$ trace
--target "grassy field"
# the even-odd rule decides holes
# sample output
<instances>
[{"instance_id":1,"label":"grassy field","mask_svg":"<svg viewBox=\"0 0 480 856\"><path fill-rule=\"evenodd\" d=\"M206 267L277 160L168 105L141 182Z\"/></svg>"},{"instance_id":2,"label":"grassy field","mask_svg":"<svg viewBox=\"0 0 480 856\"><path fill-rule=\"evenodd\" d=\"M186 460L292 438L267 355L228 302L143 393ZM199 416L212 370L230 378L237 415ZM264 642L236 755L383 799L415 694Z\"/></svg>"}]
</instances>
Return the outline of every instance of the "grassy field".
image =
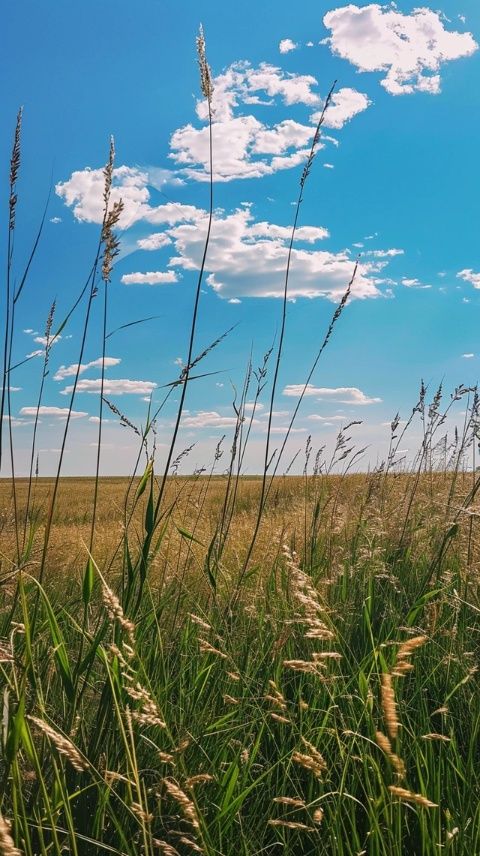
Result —
<instances>
[{"instance_id":1,"label":"grassy field","mask_svg":"<svg viewBox=\"0 0 480 856\"><path fill-rule=\"evenodd\" d=\"M12 832L23 853L233 853L419 854L480 852L479 773L479 548L474 516L463 514L452 532L454 514L471 484L471 475L460 478L450 499L453 475L387 476L375 473L369 476L280 478L261 528L254 558L239 592L236 586L259 498L260 480L241 480L230 545L221 558L211 558L226 478L171 479L167 494L173 507L139 598L139 564L134 585L120 574L125 560L113 559L122 536L126 479L101 480L97 524L101 563L88 563L89 512L94 484L90 479L61 481L52 533L52 549L42 588L37 584L42 542L42 515L28 560L14 578L3 554L2 675L4 684L3 747L3 814L14 819ZM12 537L11 484L1 483L2 545ZM142 496L132 517L130 549L142 544L142 522L149 506ZM45 509L52 482L44 479L37 485L37 503Z\"/></svg>"}]
</instances>

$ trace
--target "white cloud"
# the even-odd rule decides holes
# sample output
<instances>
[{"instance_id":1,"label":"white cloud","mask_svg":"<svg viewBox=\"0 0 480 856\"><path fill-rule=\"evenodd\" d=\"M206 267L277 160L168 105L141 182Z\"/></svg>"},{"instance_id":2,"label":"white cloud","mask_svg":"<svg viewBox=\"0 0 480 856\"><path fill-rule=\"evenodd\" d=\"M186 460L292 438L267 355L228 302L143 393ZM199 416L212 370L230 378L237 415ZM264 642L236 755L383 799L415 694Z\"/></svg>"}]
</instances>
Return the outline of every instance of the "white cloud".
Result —
<instances>
[{"instance_id":1,"label":"white cloud","mask_svg":"<svg viewBox=\"0 0 480 856\"><path fill-rule=\"evenodd\" d=\"M214 177L216 181L230 181L235 179L259 177L298 165L306 158L314 131L313 125L303 125L288 118L270 126L265 124L250 113L235 114L236 109L246 105L287 105L300 104L319 107L322 98L314 89L318 83L313 76L289 73L265 62L255 69L248 62L236 62L214 79L213 114ZM207 123L199 129L189 124L176 130L170 140L171 157L181 168L181 173L186 177L201 181L209 180L209 131ZM204 123L209 117L206 101L197 101L197 115Z\"/></svg>"},{"instance_id":2,"label":"white cloud","mask_svg":"<svg viewBox=\"0 0 480 856\"><path fill-rule=\"evenodd\" d=\"M126 285L135 284L142 284L153 285L169 283L174 283L178 281L178 276L174 271L162 272L148 272L144 273L138 272L123 275L121 278L121 282Z\"/></svg>"},{"instance_id":3,"label":"white cloud","mask_svg":"<svg viewBox=\"0 0 480 856\"><path fill-rule=\"evenodd\" d=\"M86 169L73 172L69 180L57 184L55 190L68 206L73 208L76 219L81 221L102 223L104 203L103 199L104 185L104 176L103 169ZM137 169L125 166L121 166L113 170L113 180L111 192L111 205L121 199L124 206L119 222L119 228L126 229L138 220L143 218L148 209L149 192L146 186L148 182L148 174Z\"/></svg>"},{"instance_id":4,"label":"white cloud","mask_svg":"<svg viewBox=\"0 0 480 856\"><path fill-rule=\"evenodd\" d=\"M472 284L475 289L480 289L480 273L476 273L471 269L466 269L461 271L457 274L457 278L461 279Z\"/></svg>"},{"instance_id":5,"label":"white cloud","mask_svg":"<svg viewBox=\"0 0 480 856\"><path fill-rule=\"evenodd\" d=\"M391 248L386 250L377 250L367 251L366 254L374 258L378 258L382 259L387 258L392 258L400 255L404 255L404 250L396 248Z\"/></svg>"},{"instance_id":6,"label":"white cloud","mask_svg":"<svg viewBox=\"0 0 480 856\"><path fill-rule=\"evenodd\" d=\"M157 387L156 383L148 381L141 381L125 379L105 379L104 384L104 395L121 395L125 394L144 395L148 395ZM96 393L101 391L101 378L96 379L84 379L79 381L76 388L78 392ZM69 385L62 390L61 394L65 395L70 394L73 390L73 386Z\"/></svg>"},{"instance_id":7,"label":"white cloud","mask_svg":"<svg viewBox=\"0 0 480 856\"><path fill-rule=\"evenodd\" d=\"M291 231L290 227L282 227L275 224L255 223L250 208L243 208L223 217L218 213L214 220L207 259L208 282L221 298L238 299L243 296L262 297L279 297L283 295L283 283L288 251L287 244ZM299 248L295 246L292 252L291 264L290 297L312 297L326 296L336 301L342 296L353 272L354 262L347 251L334 252ZM173 238L177 254L168 264L190 270L198 270L202 258L207 224L205 219L193 225L179 225L169 230L169 235ZM355 297L379 297L375 276L385 265L385 261L372 260L360 262L352 292ZM303 227L299 231L301 239L312 241L325 236L325 231L316 227Z\"/></svg>"},{"instance_id":8,"label":"white cloud","mask_svg":"<svg viewBox=\"0 0 480 856\"><path fill-rule=\"evenodd\" d=\"M334 165L330 163L325 163L323 164L324 168L326 168L332 170L334 169Z\"/></svg>"},{"instance_id":9,"label":"white cloud","mask_svg":"<svg viewBox=\"0 0 480 856\"><path fill-rule=\"evenodd\" d=\"M111 204L121 198L124 206L118 228L125 230L137 222L143 220L153 224L172 223L194 220L200 213L194 206L171 202L158 206L150 206L149 182L154 188L155 184L150 178L152 171L145 171L123 165L113 170L113 184L111 192ZM55 188L56 192L73 211L75 218L80 221L100 224L103 219L103 208L104 176L103 169L92 169L87 167L83 170L75 171L67 181L58 183ZM153 247L143 247L143 249L153 249Z\"/></svg>"},{"instance_id":10,"label":"white cloud","mask_svg":"<svg viewBox=\"0 0 480 856\"><path fill-rule=\"evenodd\" d=\"M290 52L294 50L298 47L298 44L293 41L289 38L285 38L287 39L282 39L279 43L279 50L281 54L285 54Z\"/></svg>"},{"instance_id":11,"label":"white cloud","mask_svg":"<svg viewBox=\"0 0 480 856\"><path fill-rule=\"evenodd\" d=\"M422 284L417 278L403 278L401 281L402 285L408 288L427 289L431 289L431 285Z\"/></svg>"},{"instance_id":12,"label":"white cloud","mask_svg":"<svg viewBox=\"0 0 480 856\"><path fill-rule=\"evenodd\" d=\"M40 406L38 409L39 416L66 418L69 412L69 407L62 408L54 406ZM22 407L20 411L20 416L36 416L37 412L37 407ZM70 415L72 419L80 418L88 416L88 412L76 411L72 411Z\"/></svg>"},{"instance_id":13,"label":"white cloud","mask_svg":"<svg viewBox=\"0 0 480 856\"><path fill-rule=\"evenodd\" d=\"M462 353L462 358L467 359L471 359L475 357L475 354L473 353L464 353L463 355Z\"/></svg>"},{"instance_id":14,"label":"white cloud","mask_svg":"<svg viewBox=\"0 0 480 856\"><path fill-rule=\"evenodd\" d=\"M117 365L122 361L119 358L105 357L105 359L99 358L85 364L80 364L80 368L77 364L72 364L67 367L63 365L59 367L53 379L58 381L70 376L75 376L77 373L82 374L90 368L94 368L101 367L103 361L105 368Z\"/></svg>"},{"instance_id":15,"label":"white cloud","mask_svg":"<svg viewBox=\"0 0 480 856\"><path fill-rule=\"evenodd\" d=\"M415 92L439 93L441 82L440 71L443 63L473 54L479 48L471 33L448 32L442 14L423 7L414 9L410 14L403 14L394 7L373 3L362 7L352 4L329 11L324 17L324 24L331 32L331 36L324 41L330 45L332 52L349 61L361 71L381 71L387 73L380 83L392 95L409 94Z\"/></svg>"},{"instance_id":16,"label":"white cloud","mask_svg":"<svg viewBox=\"0 0 480 856\"><path fill-rule=\"evenodd\" d=\"M182 421L183 427L193 428L216 427L224 428L225 427L234 427L237 423L237 418L233 417L221 416L217 411L198 411L194 416L185 416Z\"/></svg>"},{"instance_id":17,"label":"white cloud","mask_svg":"<svg viewBox=\"0 0 480 856\"><path fill-rule=\"evenodd\" d=\"M319 400L325 400L336 401L343 404L362 406L381 402L382 399L375 397L370 397L356 387L322 388L308 384L304 395L310 397L315 397ZM304 387L301 383L294 385L287 385L283 391L283 395L297 397L303 392Z\"/></svg>"},{"instance_id":18,"label":"white cloud","mask_svg":"<svg viewBox=\"0 0 480 856\"><path fill-rule=\"evenodd\" d=\"M62 222L62 218L61 218L57 216L55 217L50 218L50 222L53 224L58 224Z\"/></svg>"},{"instance_id":19,"label":"white cloud","mask_svg":"<svg viewBox=\"0 0 480 856\"><path fill-rule=\"evenodd\" d=\"M161 232L157 233L153 233L149 236L145 238L137 240L137 245L141 250L153 251L157 250L171 243L171 241L165 233Z\"/></svg>"},{"instance_id":20,"label":"white cloud","mask_svg":"<svg viewBox=\"0 0 480 856\"><path fill-rule=\"evenodd\" d=\"M326 127L334 129L340 129L355 116L364 111L371 105L371 101L366 94L360 92L352 88L345 87L333 93L330 105L326 111L323 124ZM320 112L316 112L310 117L312 122L316 124L320 118Z\"/></svg>"},{"instance_id":21,"label":"white cloud","mask_svg":"<svg viewBox=\"0 0 480 856\"><path fill-rule=\"evenodd\" d=\"M334 422L342 422L346 421L344 416L338 415L330 416L326 417L316 414L312 414L307 417L310 420L330 424Z\"/></svg>"},{"instance_id":22,"label":"white cloud","mask_svg":"<svg viewBox=\"0 0 480 856\"><path fill-rule=\"evenodd\" d=\"M299 165L307 156L308 150L304 148L288 153L267 158L264 153L257 152L255 148L257 137L269 129L252 115L245 115L214 123L212 133L215 156L213 168L215 181L226 182L236 179L257 178ZM209 129L205 126L198 130L191 123L177 130L172 136L171 141L172 156L183 167L182 171L187 178L203 181L209 181ZM305 126L305 139L312 139L314 129ZM284 133L278 133L280 151L284 151Z\"/></svg>"},{"instance_id":23,"label":"white cloud","mask_svg":"<svg viewBox=\"0 0 480 856\"><path fill-rule=\"evenodd\" d=\"M50 338L48 341L46 336L41 336L39 335L34 337L33 341L46 347L47 343L51 346L59 342L62 338L61 334L54 337L56 338Z\"/></svg>"}]
</instances>

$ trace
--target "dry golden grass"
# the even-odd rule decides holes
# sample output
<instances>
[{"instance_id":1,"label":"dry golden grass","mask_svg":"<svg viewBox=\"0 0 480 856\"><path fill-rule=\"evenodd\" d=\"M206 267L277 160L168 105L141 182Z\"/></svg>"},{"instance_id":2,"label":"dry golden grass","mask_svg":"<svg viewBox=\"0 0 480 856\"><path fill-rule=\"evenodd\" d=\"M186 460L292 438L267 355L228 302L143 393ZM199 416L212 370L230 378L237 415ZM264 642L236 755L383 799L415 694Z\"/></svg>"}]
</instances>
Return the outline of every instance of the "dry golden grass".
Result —
<instances>
[{"instance_id":1,"label":"dry golden grass","mask_svg":"<svg viewBox=\"0 0 480 856\"><path fill-rule=\"evenodd\" d=\"M376 545L380 540L398 545L406 517L409 521L402 538L411 553L422 555L424 541L430 541L437 530L439 539L456 514L471 485L472 474L459 475L451 498L452 476L448 474L423 475L416 485L414 475L387 476L362 474L343 476L278 477L272 488L253 556L253 565L269 568L282 551L284 543L293 539L292 545L301 557L313 533L309 529L314 507L318 506L318 523L315 535L317 546L329 557L332 578L343 562L345 545L361 530L363 543L357 562L367 561L380 575L385 568L378 557ZM203 476L169 479L164 504L166 510L174 505L159 552L151 569L167 579L180 573L191 580L203 563L205 550L217 530L225 493L226 479L220 476L209 479ZM94 478L61 478L51 534L48 567L49 575L83 573L89 539ZM125 498L130 480L121 476L100 479L94 552L96 562L114 574L119 568L125 520ZM256 515L261 486L261 477L240 478L235 511L222 563L224 573L235 575L240 567L248 545ZM14 520L11 482L0 480L0 560L5 573L14 552ZM468 516L460 513L457 555L469 555L469 573L476 574L480 561L480 542L476 533L475 521L479 503L470 506ZM35 487L36 531L31 560L33 566L40 560L44 524L54 479L39 478ZM129 523L130 544L142 543L145 500L142 496ZM21 530L27 487L26 480L18 479L17 496ZM138 479L130 491L127 512L129 517ZM365 536L369 534L370 549L365 548Z\"/></svg>"}]
</instances>

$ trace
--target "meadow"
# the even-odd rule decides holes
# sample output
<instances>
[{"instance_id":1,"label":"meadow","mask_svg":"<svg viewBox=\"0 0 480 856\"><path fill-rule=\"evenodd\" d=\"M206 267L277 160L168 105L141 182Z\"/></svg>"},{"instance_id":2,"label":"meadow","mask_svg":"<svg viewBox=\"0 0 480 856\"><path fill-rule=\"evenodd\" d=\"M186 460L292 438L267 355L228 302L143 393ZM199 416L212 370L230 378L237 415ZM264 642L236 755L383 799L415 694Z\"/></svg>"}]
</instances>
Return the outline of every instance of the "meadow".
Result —
<instances>
[{"instance_id":1,"label":"meadow","mask_svg":"<svg viewBox=\"0 0 480 856\"><path fill-rule=\"evenodd\" d=\"M366 473L356 472L359 455L346 424L329 459L307 441L299 475L291 476L267 433L264 472L247 479L242 473L254 412L245 407L265 390L273 410L284 336L288 290L288 265L276 348L255 373L249 365L237 403L233 437L194 475L178 475L183 453L177 443L188 388L205 353L196 356L195 332L208 240L194 298L187 361L174 385L179 405L164 463L156 465L154 408L140 430L101 394L96 474L90 478L64 479L61 468L71 420L66 416L57 472L49 479L35 475L36 433L53 342L71 317L56 321L53 306L45 330L44 371L33 428L30 476L23 480L15 476L15 441L9 383L16 306L29 277L12 277L18 175L21 162L21 117L19 113L11 163L2 419L4 455L12 476L0 482L0 668L2 699L0 754L0 855L5 856L204 854L314 854L386 856L480 853L479 502L480 479L476 466L480 403L476 389L460 387L449 397L422 389L407 425L393 419L388 458ZM85 285L71 305L84 311L84 334L77 362L81 364L92 311L103 311L103 354L105 358L109 283L118 249L119 204L109 206L115 152L112 144L105 169L104 216L97 252ZM106 408L138 439L138 460L131 478L101 478L102 419ZM410 462L396 456L409 426L420 423L424 439ZM306 383L311 378L348 301L355 273L327 328ZM301 178L291 244L322 127L322 113ZM464 427L449 439L442 432L453 401L465 405ZM197 43L202 93L210 105L211 81L202 32ZM78 370L68 408L74 406ZM290 427L303 400L300 394Z\"/></svg>"}]
</instances>

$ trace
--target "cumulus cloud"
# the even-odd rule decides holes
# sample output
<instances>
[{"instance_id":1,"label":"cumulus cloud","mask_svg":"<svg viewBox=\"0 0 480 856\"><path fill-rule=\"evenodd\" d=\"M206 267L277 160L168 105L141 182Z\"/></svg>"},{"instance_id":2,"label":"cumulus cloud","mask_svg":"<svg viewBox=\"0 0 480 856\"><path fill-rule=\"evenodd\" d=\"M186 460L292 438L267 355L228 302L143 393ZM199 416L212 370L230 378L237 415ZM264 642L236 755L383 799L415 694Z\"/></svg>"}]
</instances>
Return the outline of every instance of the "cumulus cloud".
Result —
<instances>
[{"instance_id":1,"label":"cumulus cloud","mask_svg":"<svg viewBox=\"0 0 480 856\"><path fill-rule=\"evenodd\" d=\"M461 279L472 284L475 289L480 289L480 273L476 273L471 269L464 269L457 274L457 278Z\"/></svg>"},{"instance_id":2,"label":"cumulus cloud","mask_svg":"<svg viewBox=\"0 0 480 856\"><path fill-rule=\"evenodd\" d=\"M174 283L178 281L178 276L174 271L162 272L156 271L158 272L148 272L144 273L138 272L123 275L121 278L121 282L126 285L135 284L140 284L155 285L169 283Z\"/></svg>"},{"instance_id":3,"label":"cumulus cloud","mask_svg":"<svg viewBox=\"0 0 480 856\"><path fill-rule=\"evenodd\" d=\"M155 382L125 379L104 380L104 395L116 395L131 394L144 396L150 394L157 386ZM96 393L101 392L101 378L96 379L84 379L79 381L76 388L77 392ZM62 390L60 394L67 395L73 391L73 386L69 385Z\"/></svg>"},{"instance_id":4,"label":"cumulus cloud","mask_svg":"<svg viewBox=\"0 0 480 856\"><path fill-rule=\"evenodd\" d=\"M68 366L61 365L55 374L53 379L58 381L70 376L75 376L77 373L82 374L90 368L94 368L101 367L103 361L105 368L117 365L122 361L118 358L106 357L97 359L84 364L72 364Z\"/></svg>"},{"instance_id":5,"label":"cumulus cloud","mask_svg":"<svg viewBox=\"0 0 480 856\"><path fill-rule=\"evenodd\" d=\"M371 101L366 94L360 92L352 88L344 87L333 93L330 105L326 111L323 124L326 127L334 129L340 129L355 116L364 111L371 105ZM313 123L317 123L320 118L320 112L315 112L310 118Z\"/></svg>"},{"instance_id":6,"label":"cumulus cloud","mask_svg":"<svg viewBox=\"0 0 480 856\"><path fill-rule=\"evenodd\" d=\"M75 171L68 181L58 183L55 188L56 193L62 198L68 206L73 208L76 219L81 221L101 223L103 218L104 203L103 196L105 179L103 169L93 169L87 168L80 171ZM121 166L113 169L113 174L111 194L111 205L121 199L124 207L119 222L119 228L125 229L144 217L149 208L148 201L150 196L147 187L148 175L140 170L126 166Z\"/></svg>"},{"instance_id":7,"label":"cumulus cloud","mask_svg":"<svg viewBox=\"0 0 480 856\"><path fill-rule=\"evenodd\" d=\"M163 205L155 206L150 205L150 192L148 188L151 181L149 171L123 165L114 169L111 196L111 204L122 199L123 209L118 226L125 231L139 221L145 221L155 225L165 223L170 224L192 220L199 214L195 206L170 202ZM103 219L104 204L103 200L104 184L104 169L92 169L88 167L82 170L75 171L67 181L58 183L55 188L56 192L73 211L75 218L79 221L101 224ZM143 249L158 249L154 246L144 246Z\"/></svg>"},{"instance_id":8,"label":"cumulus cloud","mask_svg":"<svg viewBox=\"0 0 480 856\"><path fill-rule=\"evenodd\" d=\"M381 402L383 399L376 397L370 397L358 388L353 387L324 388L308 384L304 395L310 397L315 397L319 400L325 400L336 401L343 404L362 406ZM283 395L288 396L297 397L302 394L304 387L301 383L294 385L287 385L283 391Z\"/></svg>"},{"instance_id":9,"label":"cumulus cloud","mask_svg":"<svg viewBox=\"0 0 480 856\"><path fill-rule=\"evenodd\" d=\"M54 417L63 419L67 418L69 411L69 407L62 408L54 406L40 406L38 409L39 416ZM22 407L20 411L20 416L36 416L37 412L37 407ZM76 411L71 411L70 416L74 419L88 416L88 412Z\"/></svg>"},{"instance_id":10,"label":"cumulus cloud","mask_svg":"<svg viewBox=\"0 0 480 856\"><path fill-rule=\"evenodd\" d=\"M475 354L473 353L464 353L463 355L462 353L462 358L467 359L471 359L475 357Z\"/></svg>"},{"instance_id":11,"label":"cumulus cloud","mask_svg":"<svg viewBox=\"0 0 480 856\"><path fill-rule=\"evenodd\" d=\"M396 9L395 4L389 7L374 3L362 7L352 4L329 11L324 17L324 25L332 34L325 41L334 53L350 62L363 72L387 72L380 84L392 95L410 94L416 92L439 93L441 85L440 69L443 63L472 55L479 47L471 34L446 30L444 15L427 8L416 8L409 14L403 14Z\"/></svg>"},{"instance_id":12,"label":"cumulus cloud","mask_svg":"<svg viewBox=\"0 0 480 856\"><path fill-rule=\"evenodd\" d=\"M245 207L227 215L217 214L214 220L207 259L208 283L220 297L232 300L243 296L262 297L281 297L283 293L283 281L288 251L287 244L292 228L263 223L256 223L249 208ZM347 251L335 253L324 250L295 247L292 252L291 263L290 297L314 297L325 296L337 301L341 297L353 273L354 262ZM198 270L202 259L207 223L206 217L195 224L181 224L169 230L177 253L168 264L188 270ZM385 260L360 261L352 293L353 297L374 297L380 294L375 275L385 267ZM299 230L299 239L310 242L326 237L326 229L305 226Z\"/></svg>"},{"instance_id":13,"label":"cumulus cloud","mask_svg":"<svg viewBox=\"0 0 480 856\"><path fill-rule=\"evenodd\" d=\"M285 38L287 39L282 39L279 43L279 50L281 54L285 54L290 52L294 50L298 47L298 44L293 41L289 38Z\"/></svg>"}]
</instances>

